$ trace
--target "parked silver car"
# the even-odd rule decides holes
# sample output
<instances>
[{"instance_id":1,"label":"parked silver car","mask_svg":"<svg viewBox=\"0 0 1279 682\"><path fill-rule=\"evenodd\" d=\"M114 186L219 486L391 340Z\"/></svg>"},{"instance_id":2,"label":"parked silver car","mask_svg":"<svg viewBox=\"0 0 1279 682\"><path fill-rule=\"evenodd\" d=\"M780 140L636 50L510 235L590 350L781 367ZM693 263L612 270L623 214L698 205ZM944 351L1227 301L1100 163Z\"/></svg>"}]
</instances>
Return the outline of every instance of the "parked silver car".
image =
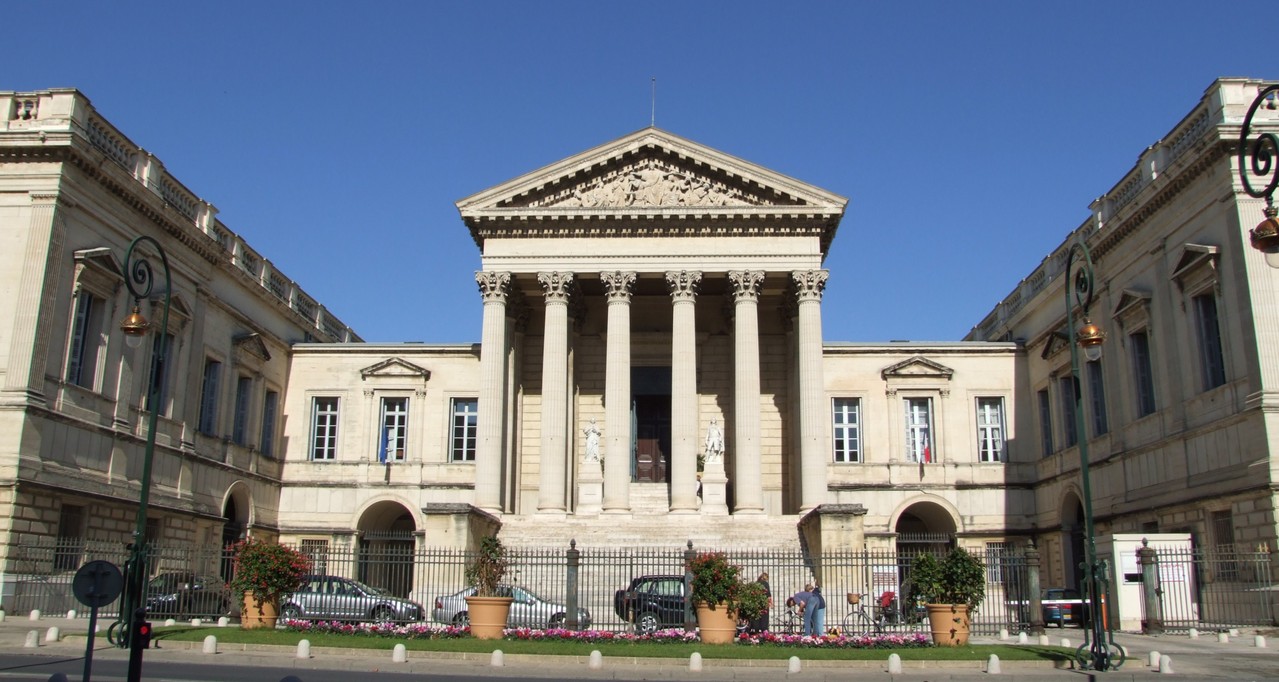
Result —
<instances>
[{"instance_id":1,"label":"parked silver car","mask_svg":"<svg viewBox=\"0 0 1279 682\"><path fill-rule=\"evenodd\" d=\"M415 602L390 595L381 590L347 578L323 575L310 575L305 577L302 587L296 592L281 598L280 614L283 618L314 620L330 620L368 622L415 622L424 619L424 608Z\"/></svg>"},{"instance_id":2,"label":"parked silver car","mask_svg":"<svg viewBox=\"0 0 1279 682\"><path fill-rule=\"evenodd\" d=\"M563 627L566 619L567 608L563 605L548 601L520 587L503 585L498 587L500 596L509 596L513 598L507 622L507 627L522 627L547 629ZM461 627L469 625L466 597L474 595L475 588L469 587L451 595L436 597L434 604L433 618L437 622ZM578 625L583 628L589 627L591 623L590 612L583 608L578 608Z\"/></svg>"}]
</instances>

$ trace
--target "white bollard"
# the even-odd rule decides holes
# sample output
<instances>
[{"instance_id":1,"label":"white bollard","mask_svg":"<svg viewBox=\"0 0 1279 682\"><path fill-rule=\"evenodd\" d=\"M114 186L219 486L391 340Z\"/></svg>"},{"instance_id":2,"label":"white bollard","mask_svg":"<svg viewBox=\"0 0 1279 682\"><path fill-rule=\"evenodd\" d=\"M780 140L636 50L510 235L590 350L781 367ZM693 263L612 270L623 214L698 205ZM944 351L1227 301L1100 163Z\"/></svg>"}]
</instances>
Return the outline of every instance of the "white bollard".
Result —
<instances>
[{"instance_id":1,"label":"white bollard","mask_svg":"<svg viewBox=\"0 0 1279 682\"><path fill-rule=\"evenodd\" d=\"M392 660L395 663L403 663L407 661L407 650L404 644L401 643L394 646Z\"/></svg>"},{"instance_id":2,"label":"white bollard","mask_svg":"<svg viewBox=\"0 0 1279 682\"><path fill-rule=\"evenodd\" d=\"M1188 635L1190 639L1198 639L1200 632L1195 628L1189 628Z\"/></svg>"},{"instance_id":3,"label":"white bollard","mask_svg":"<svg viewBox=\"0 0 1279 682\"><path fill-rule=\"evenodd\" d=\"M1009 636L1009 631L1005 628L1001 628L999 632L999 640L1008 640L1010 635Z\"/></svg>"},{"instance_id":4,"label":"white bollard","mask_svg":"<svg viewBox=\"0 0 1279 682\"><path fill-rule=\"evenodd\" d=\"M1219 632L1217 638L1219 643L1229 643L1229 634L1226 632Z\"/></svg>"},{"instance_id":5,"label":"white bollard","mask_svg":"<svg viewBox=\"0 0 1279 682\"><path fill-rule=\"evenodd\" d=\"M701 653L695 652L690 655L689 664L689 672L702 672L702 658Z\"/></svg>"},{"instance_id":6,"label":"white bollard","mask_svg":"<svg viewBox=\"0 0 1279 682\"><path fill-rule=\"evenodd\" d=\"M190 620L192 627L200 627L203 623L202 619L198 618L194 618Z\"/></svg>"},{"instance_id":7,"label":"white bollard","mask_svg":"<svg viewBox=\"0 0 1279 682\"><path fill-rule=\"evenodd\" d=\"M163 625L167 627L171 627L176 625L176 619L170 618L164 621Z\"/></svg>"},{"instance_id":8,"label":"white bollard","mask_svg":"<svg viewBox=\"0 0 1279 682\"><path fill-rule=\"evenodd\" d=\"M1239 635L1239 630L1235 628L1230 628L1228 632L1231 637L1238 637Z\"/></svg>"},{"instance_id":9,"label":"white bollard","mask_svg":"<svg viewBox=\"0 0 1279 682\"><path fill-rule=\"evenodd\" d=\"M39 648L39 632L36 630L32 630L27 633L24 644L24 648Z\"/></svg>"},{"instance_id":10,"label":"white bollard","mask_svg":"<svg viewBox=\"0 0 1279 682\"><path fill-rule=\"evenodd\" d=\"M490 667L504 667L504 657L503 652L499 649L497 649L492 652L490 662Z\"/></svg>"},{"instance_id":11,"label":"white bollard","mask_svg":"<svg viewBox=\"0 0 1279 682\"><path fill-rule=\"evenodd\" d=\"M992 675L1001 674L1000 660L997 655L991 654L988 660L987 669L987 673Z\"/></svg>"},{"instance_id":12,"label":"white bollard","mask_svg":"<svg viewBox=\"0 0 1279 682\"><path fill-rule=\"evenodd\" d=\"M1072 648L1072 644L1070 638L1061 638L1061 646L1064 648Z\"/></svg>"},{"instance_id":13,"label":"white bollard","mask_svg":"<svg viewBox=\"0 0 1279 682\"><path fill-rule=\"evenodd\" d=\"M893 652L888 659L888 674L899 675L902 673L902 662L900 656Z\"/></svg>"},{"instance_id":14,"label":"white bollard","mask_svg":"<svg viewBox=\"0 0 1279 682\"><path fill-rule=\"evenodd\" d=\"M788 673L793 674L801 672L801 659L797 656L790 656L788 664Z\"/></svg>"},{"instance_id":15,"label":"white bollard","mask_svg":"<svg viewBox=\"0 0 1279 682\"><path fill-rule=\"evenodd\" d=\"M29 614L28 619L31 621L38 621L41 617L41 613L39 609L33 609Z\"/></svg>"},{"instance_id":16,"label":"white bollard","mask_svg":"<svg viewBox=\"0 0 1279 682\"><path fill-rule=\"evenodd\" d=\"M1158 668L1161 656L1159 652L1153 650L1148 654L1147 665L1153 670L1157 670Z\"/></svg>"},{"instance_id":17,"label":"white bollard","mask_svg":"<svg viewBox=\"0 0 1279 682\"><path fill-rule=\"evenodd\" d=\"M301 639L297 645L296 657L300 659L309 659L311 656L311 644L308 639Z\"/></svg>"},{"instance_id":18,"label":"white bollard","mask_svg":"<svg viewBox=\"0 0 1279 682\"><path fill-rule=\"evenodd\" d=\"M217 622L218 627L227 627L229 624L229 618L226 616L220 616Z\"/></svg>"},{"instance_id":19,"label":"white bollard","mask_svg":"<svg viewBox=\"0 0 1279 682\"><path fill-rule=\"evenodd\" d=\"M593 650L590 654L588 664L589 669L594 670L598 670L602 669L603 665L602 653L597 650Z\"/></svg>"},{"instance_id":20,"label":"white bollard","mask_svg":"<svg viewBox=\"0 0 1279 682\"><path fill-rule=\"evenodd\" d=\"M1046 646L1050 645L1050 639L1048 635L1045 634L1038 637L1038 644L1042 646Z\"/></svg>"},{"instance_id":21,"label":"white bollard","mask_svg":"<svg viewBox=\"0 0 1279 682\"><path fill-rule=\"evenodd\" d=\"M1254 638L1254 646L1257 648L1266 648L1266 638L1261 635L1256 635Z\"/></svg>"},{"instance_id":22,"label":"white bollard","mask_svg":"<svg viewBox=\"0 0 1279 682\"><path fill-rule=\"evenodd\" d=\"M2 609L0 609L0 622L4 622L6 615L5 611Z\"/></svg>"},{"instance_id":23,"label":"white bollard","mask_svg":"<svg viewBox=\"0 0 1279 682\"><path fill-rule=\"evenodd\" d=\"M52 626L47 629L44 639L45 642L56 642L59 640L60 632L59 628L55 626Z\"/></svg>"},{"instance_id":24,"label":"white bollard","mask_svg":"<svg viewBox=\"0 0 1279 682\"><path fill-rule=\"evenodd\" d=\"M1171 661L1171 657L1167 655L1161 655L1157 672L1161 674L1174 674Z\"/></svg>"},{"instance_id":25,"label":"white bollard","mask_svg":"<svg viewBox=\"0 0 1279 682\"><path fill-rule=\"evenodd\" d=\"M209 635L203 639L203 648L202 650L204 654L217 654L217 636Z\"/></svg>"},{"instance_id":26,"label":"white bollard","mask_svg":"<svg viewBox=\"0 0 1279 682\"><path fill-rule=\"evenodd\" d=\"M72 620L76 619L77 615L77 611L75 609L71 609L67 611L66 617L68 620Z\"/></svg>"},{"instance_id":27,"label":"white bollard","mask_svg":"<svg viewBox=\"0 0 1279 682\"><path fill-rule=\"evenodd\" d=\"M1018 633L1018 644L1028 644L1029 642L1028 633L1023 631Z\"/></svg>"}]
</instances>

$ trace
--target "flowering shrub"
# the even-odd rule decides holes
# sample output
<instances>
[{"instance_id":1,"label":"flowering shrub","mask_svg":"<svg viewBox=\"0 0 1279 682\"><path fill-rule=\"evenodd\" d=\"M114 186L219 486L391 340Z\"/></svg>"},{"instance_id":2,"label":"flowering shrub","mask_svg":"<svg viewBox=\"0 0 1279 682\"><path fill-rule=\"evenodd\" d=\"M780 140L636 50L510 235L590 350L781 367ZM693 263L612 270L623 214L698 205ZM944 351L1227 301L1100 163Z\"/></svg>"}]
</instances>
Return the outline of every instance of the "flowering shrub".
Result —
<instances>
[{"instance_id":1,"label":"flowering shrub","mask_svg":"<svg viewBox=\"0 0 1279 682\"><path fill-rule=\"evenodd\" d=\"M763 632L756 634L742 634L736 639L737 644L747 646L772 646L794 648L867 649L922 648L932 646L930 636L920 633L814 637ZM409 624L343 623L339 622L286 619L281 621L287 630L304 633L323 633L383 637L399 639L453 639L469 636L469 628L421 623ZM559 628L546 629L506 628L503 639L527 641L559 641L589 643L609 643L691 644L699 642L698 634L678 629L663 629L644 635L627 631L589 630L576 631Z\"/></svg>"},{"instance_id":2,"label":"flowering shrub","mask_svg":"<svg viewBox=\"0 0 1279 682\"><path fill-rule=\"evenodd\" d=\"M711 552L697 554L688 564L692 574L691 592L694 602L703 602L713 608L721 604L727 604L731 609L741 585L740 577L741 571L740 567L728 561L726 555L720 552Z\"/></svg>"},{"instance_id":3,"label":"flowering shrub","mask_svg":"<svg viewBox=\"0 0 1279 682\"><path fill-rule=\"evenodd\" d=\"M237 592L251 592L259 603L277 600L280 595L296 591L300 586L304 576L310 571L310 561L305 555L293 549L276 543L251 538L233 545L234 561L234 575L230 583L231 589Z\"/></svg>"}]
</instances>

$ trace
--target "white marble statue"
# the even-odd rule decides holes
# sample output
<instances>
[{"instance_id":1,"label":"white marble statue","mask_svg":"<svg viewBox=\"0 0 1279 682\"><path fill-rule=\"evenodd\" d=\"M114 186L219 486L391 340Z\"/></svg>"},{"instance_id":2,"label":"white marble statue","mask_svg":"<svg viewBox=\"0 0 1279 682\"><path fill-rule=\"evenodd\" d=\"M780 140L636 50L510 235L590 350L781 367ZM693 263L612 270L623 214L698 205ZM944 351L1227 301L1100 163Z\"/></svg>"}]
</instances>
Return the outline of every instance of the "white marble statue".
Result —
<instances>
[{"instance_id":1,"label":"white marble statue","mask_svg":"<svg viewBox=\"0 0 1279 682\"><path fill-rule=\"evenodd\" d=\"M707 462L716 461L720 460L724 451L724 445L723 434L716 419L712 418L706 434L705 447L705 457Z\"/></svg>"},{"instance_id":2,"label":"white marble statue","mask_svg":"<svg viewBox=\"0 0 1279 682\"><path fill-rule=\"evenodd\" d=\"M586 428L581 429L586 438L586 446L585 462L600 462L600 439L601 433L596 424L596 420L592 418Z\"/></svg>"}]
</instances>

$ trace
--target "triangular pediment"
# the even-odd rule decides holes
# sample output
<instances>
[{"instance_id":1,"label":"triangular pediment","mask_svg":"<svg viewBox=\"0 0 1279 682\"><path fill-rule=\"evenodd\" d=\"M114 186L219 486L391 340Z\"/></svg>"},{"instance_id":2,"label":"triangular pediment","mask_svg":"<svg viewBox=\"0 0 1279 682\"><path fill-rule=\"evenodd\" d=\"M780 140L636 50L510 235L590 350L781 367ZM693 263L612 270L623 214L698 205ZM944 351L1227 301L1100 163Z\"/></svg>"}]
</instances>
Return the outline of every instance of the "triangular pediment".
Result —
<instances>
[{"instance_id":1,"label":"triangular pediment","mask_svg":"<svg viewBox=\"0 0 1279 682\"><path fill-rule=\"evenodd\" d=\"M779 223L825 236L828 243L848 203L845 198L656 128L648 128L528 173L457 202L457 208L478 243L491 236L511 237L526 234L530 224L542 225L534 233L541 237L553 232L625 220L629 227L648 217L665 231L678 233L685 220L704 226L719 219L771 227Z\"/></svg>"},{"instance_id":2,"label":"triangular pediment","mask_svg":"<svg viewBox=\"0 0 1279 682\"><path fill-rule=\"evenodd\" d=\"M429 381L431 375L430 371L415 364L397 357L393 357L360 370L362 379L379 378L419 378L424 382Z\"/></svg>"},{"instance_id":3,"label":"triangular pediment","mask_svg":"<svg viewBox=\"0 0 1279 682\"><path fill-rule=\"evenodd\" d=\"M954 370L922 356L917 355L887 367L881 371L882 378L886 380L890 378L939 378L948 380L952 377Z\"/></svg>"},{"instance_id":4,"label":"triangular pediment","mask_svg":"<svg viewBox=\"0 0 1279 682\"><path fill-rule=\"evenodd\" d=\"M258 358L264 361L269 361L271 356L259 333L249 333L237 336L233 338L233 346L240 351Z\"/></svg>"},{"instance_id":5,"label":"triangular pediment","mask_svg":"<svg viewBox=\"0 0 1279 682\"><path fill-rule=\"evenodd\" d=\"M1121 294L1117 303L1113 309L1112 318L1120 318L1139 311L1143 312L1148 308L1151 298L1150 293L1134 289L1124 289Z\"/></svg>"},{"instance_id":6,"label":"triangular pediment","mask_svg":"<svg viewBox=\"0 0 1279 682\"><path fill-rule=\"evenodd\" d=\"M1064 326L1051 332L1046 335L1045 344L1041 354L1041 358L1046 360L1069 347L1069 336Z\"/></svg>"}]
</instances>

